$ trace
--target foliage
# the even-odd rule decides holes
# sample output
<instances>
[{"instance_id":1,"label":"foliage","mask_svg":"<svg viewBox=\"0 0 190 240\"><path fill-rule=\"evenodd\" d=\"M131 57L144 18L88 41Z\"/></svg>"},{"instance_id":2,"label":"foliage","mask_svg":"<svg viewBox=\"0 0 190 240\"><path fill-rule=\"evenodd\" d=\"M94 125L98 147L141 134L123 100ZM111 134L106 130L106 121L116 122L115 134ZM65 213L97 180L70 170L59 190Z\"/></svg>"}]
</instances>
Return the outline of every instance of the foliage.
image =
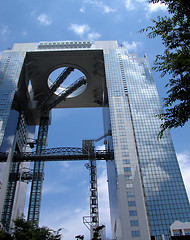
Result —
<instances>
[{"instance_id":1,"label":"foliage","mask_svg":"<svg viewBox=\"0 0 190 240\"><path fill-rule=\"evenodd\" d=\"M0 230L0 240L13 240L13 239L10 234L7 233Z\"/></svg>"},{"instance_id":2,"label":"foliage","mask_svg":"<svg viewBox=\"0 0 190 240\"><path fill-rule=\"evenodd\" d=\"M164 100L165 113L158 114L159 118L163 120L161 127L160 137L161 137L165 129L169 128L170 129L174 127L182 126L189 120L190 116L190 1L184 0L149 0L150 3L156 3L160 2L166 4L169 14L169 16L162 17L158 16L156 20L152 20L155 26L149 26L146 28L139 31L142 32L149 32L147 36L150 38L154 38L160 36L163 44L165 48L163 55L157 55L153 69L160 72L162 77L167 73L168 73L170 77L167 85L165 86L169 88L167 92L167 96Z\"/></svg>"},{"instance_id":3,"label":"foliage","mask_svg":"<svg viewBox=\"0 0 190 240\"><path fill-rule=\"evenodd\" d=\"M78 235L74 237L78 240L80 239L83 240L84 239L84 235Z\"/></svg>"},{"instance_id":4,"label":"foliage","mask_svg":"<svg viewBox=\"0 0 190 240\"><path fill-rule=\"evenodd\" d=\"M27 221L22 218L20 218L15 221L15 225L13 230L13 234L14 239L19 240L61 240L61 235L60 233L61 229L57 230L59 231L54 231L46 227L39 227L34 223L30 221Z\"/></svg>"}]
</instances>

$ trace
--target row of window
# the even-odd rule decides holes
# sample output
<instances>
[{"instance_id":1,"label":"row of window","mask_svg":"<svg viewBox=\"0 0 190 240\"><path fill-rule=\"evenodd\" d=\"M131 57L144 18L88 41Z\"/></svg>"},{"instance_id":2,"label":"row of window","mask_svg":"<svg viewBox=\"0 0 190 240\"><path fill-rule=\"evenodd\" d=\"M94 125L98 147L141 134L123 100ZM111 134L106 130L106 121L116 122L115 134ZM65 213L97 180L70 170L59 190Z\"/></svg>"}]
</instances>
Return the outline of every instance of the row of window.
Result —
<instances>
[{"instance_id":1,"label":"row of window","mask_svg":"<svg viewBox=\"0 0 190 240\"><path fill-rule=\"evenodd\" d=\"M121 149L124 150L124 149L128 149L128 146L126 145L121 145Z\"/></svg>"},{"instance_id":2,"label":"row of window","mask_svg":"<svg viewBox=\"0 0 190 240\"><path fill-rule=\"evenodd\" d=\"M131 167L124 167L124 172L131 172Z\"/></svg>"},{"instance_id":3,"label":"row of window","mask_svg":"<svg viewBox=\"0 0 190 240\"><path fill-rule=\"evenodd\" d=\"M127 192L127 197L135 197L135 193L133 192Z\"/></svg>"},{"instance_id":4,"label":"row of window","mask_svg":"<svg viewBox=\"0 0 190 240\"><path fill-rule=\"evenodd\" d=\"M123 159L123 164L130 164L130 160L128 159Z\"/></svg>"},{"instance_id":5,"label":"row of window","mask_svg":"<svg viewBox=\"0 0 190 240\"><path fill-rule=\"evenodd\" d=\"M122 108L117 108L116 111L118 112L117 116L119 118L118 121L119 124L124 124L124 120L120 118L123 118L123 114L119 113L120 112L122 112ZM139 237L140 235L140 231L131 231L132 237ZM131 220L130 223L131 226L139 226L139 224L138 220ZM122 107L121 100L120 98L116 98L115 100L119 102L115 103L116 107ZM135 210L130 210L129 212L129 216L137 216L137 211ZM124 171L125 173L129 173L131 172L131 168L129 167L124 167ZM134 201L128 201L128 205L131 206L136 206L136 202ZM133 197L135 196L134 192L127 192L127 197ZM130 160L128 159L123 159L123 164L130 164ZM125 176L126 180L128 180L132 179L132 175L130 174L126 175ZM129 188L133 188L133 184L131 183L126 183L126 187ZM129 154L126 152L122 152L122 157L129 157ZM128 142L126 138L121 138L120 141L122 143ZM125 126L124 125L120 125L119 128L119 130L125 130ZM126 136L126 132L122 131L120 131L120 136ZM121 145L121 149L128 149L128 146L126 145ZM117 95L116 91L115 94L116 95Z\"/></svg>"},{"instance_id":6,"label":"row of window","mask_svg":"<svg viewBox=\"0 0 190 240\"><path fill-rule=\"evenodd\" d=\"M122 157L129 157L129 153L127 152L122 152Z\"/></svg>"},{"instance_id":7,"label":"row of window","mask_svg":"<svg viewBox=\"0 0 190 240\"><path fill-rule=\"evenodd\" d=\"M136 206L136 202L134 201L128 201L128 205L129 207Z\"/></svg>"},{"instance_id":8,"label":"row of window","mask_svg":"<svg viewBox=\"0 0 190 240\"><path fill-rule=\"evenodd\" d=\"M132 179L132 175L130 174L126 175L125 176L126 181L127 180L131 180Z\"/></svg>"},{"instance_id":9,"label":"row of window","mask_svg":"<svg viewBox=\"0 0 190 240\"><path fill-rule=\"evenodd\" d=\"M132 231L132 237L140 237L140 231Z\"/></svg>"},{"instance_id":10,"label":"row of window","mask_svg":"<svg viewBox=\"0 0 190 240\"><path fill-rule=\"evenodd\" d=\"M131 168L129 167L124 167L124 172L128 174L125 175L125 178L127 181L131 179L132 179L132 175L130 174L131 170ZM131 233L133 238L134 237L140 237L140 231L136 230L138 231L132 231ZM139 224L138 220L131 220L130 223L131 226L139 226ZM135 210L130 210L129 213L130 216L137 216L137 211ZM128 201L128 206L136 206L136 202L134 201ZM127 192L127 197L135 197L135 196L134 192ZM128 159L123 159L123 164L130 164L130 160ZM127 182L126 187L128 188L132 188L133 186L133 184L129 182ZM122 153L123 158L124 157L128 157L129 156L128 153ZM120 136L125 136L126 134L124 132L120 132ZM119 129L122 130L121 126ZM121 115L118 116L121 117ZM122 149L124 149L123 147Z\"/></svg>"},{"instance_id":11,"label":"row of window","mask_svg":"<svg viewBox=\"0 0 190 240\"><path fill-rule=\"evenodd\" d=\"M139 226L139 224L138 220L130 220L130 225L133 226Z\"/></svg>"},{"instance_id":12,"label":"row of window","mask_svg":"<svg viewBox=\"0 0 190 240\"><path fill-rule=\"evenodd\" d=\"M128 174L126 175L125 176L126 181L127 179L126 188L133 188L133 186L132 182L128 182L132 179L132 175L128 173L132 172L130 167L124 167L124 172ZM139 225L138 220L131 220L130 223L131 226L137 226ZM136 237L140 236L140 232L138 231L132 231L132 237ZM137 211L135 210L130 210L129 213L130 216L137 216ZM127 192L127 197L133 197L135 196L134 192ZM130 164L130 160L128 159L123 159L123 164ZM126 152L122 152L122 157L127 157L130 155ZM126 126L122 125L120 127L119 125L119 130L123 130L126 128L124 127ZM126 149L128 148L127 145L123 145L122 144L121 149ZM120 136L125 136L126 134L127 133L123 132L120 131ZM133 201L129 201L128 204L131 205L137 204ZM122 112L122 109L117 109L117 112ZM124 123L123 119L119 120L119 121ZM125 141L126 139L124 138L121 140ZM118 116L121 117L121 115ZM122 64L121 67L122 69Z\"/></svg>"}]
</instances>

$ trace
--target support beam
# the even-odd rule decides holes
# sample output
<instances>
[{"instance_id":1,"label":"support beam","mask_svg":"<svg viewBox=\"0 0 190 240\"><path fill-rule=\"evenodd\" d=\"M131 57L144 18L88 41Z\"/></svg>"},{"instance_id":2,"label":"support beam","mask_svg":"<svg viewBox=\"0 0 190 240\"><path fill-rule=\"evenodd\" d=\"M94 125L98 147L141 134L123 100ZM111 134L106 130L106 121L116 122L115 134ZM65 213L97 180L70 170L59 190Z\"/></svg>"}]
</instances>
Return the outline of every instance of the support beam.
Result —
<instances>
[{"instance_id":1,"label":"support beam","mask_svg":"<svg viewBox=\"0 0 190 240\"><path fill-rule=\"evenodd\" d=\"M66 100L66 98L74 92L83 85L87 84L86 83L86 79L85 77L81 77L72 84L66 88L63 92L59 94L57 98L50 102L45 105L43 105L41 109L43 113L44 112L47 112L53 108L62 101L65 100Z\"/></svg>"},{"instance_id":2,"label":"support beam","mask_svg":"<svg viewBox=\"0 0 190 240\"><path fill-rule=\"evenodd\" d=\"M86 153L84 153L82 148L66 147L62 147L60 148L56 148L48 149L44 150L44 152L40 154L28 152L23 153L19 154L15 153L13 160L15 162L22 162L43 161L73 161L88 160L90 156ZM113 151L101 150L96 150L95 152L97 161L98 160L113 160L114 156ZM6 162L7 158L7 153L1 153L0 151L0 162Z\"/></svg>"},{"instance_id":3,"label":"support beam","mask_svg":"<svg viewBox=\"0 0 190 240\"><path fill-rule=\"evenodd\" d=\"M97 177L96 156L95 151L94 142L93 140L83 140L83 151L87 153L89 156L89 162L86 166L89 171L90 179L90 221L86 220L89 218L83 219L84 223L88 223L90 232L91 232L91 238L92 238L94 231L95 228L99 226L99 221L98 202L98 196ZM86 224L85 225L88 227Z\"/></svg>"},{"instance_id":4,"label":"support beam","mask_svg":"<svg viewBox=\"0 0 190 240\"><path fill-rule=\"evenodd\" d=\"M16 162L18 163L13 162L15 163L12 163L9 179L7 187L7 189L4 204L1 221L6 231L10 231L9 230L11 219L13 206L15 193L16 189L17 181L19 173L19 167L20 163ZM11 175L13 174L17 177L15 179L11 179Z\"/></svg>"},{"instance_id":5,"label":"support beam","mask_svg":"<svg viewBox=\"0 0 190 240\"><path fill-rule=\"evenodd\" d=\"M43 108L46 105L50 98L53 94L60 86L62 84L72 71L74 71L74 68L70 67L66 68L65 68L57 78L54 83L50 86L50 88L48 92L43 98L41 102L40 101L39 106Z\"/></svg>"},{"instance_id":6,"label":"support beam","mask_svg":"<svg viewBox=\"0 0 190 240\"><path fill-rule=\"evenodd\" d=\"M33 176L31 189L28 213L28 220L35 222L38 224L39 222L40 209L41 201L42 189L44 174L44 161L39 160L34 163ZM49 117L41 117L40 122L38 134L38 139L37 141L36 154L42 155L44 151L46 146L47 135L48 133L49 120Z\"/></svg>"},{"instance_id":7,"label":"support beam","mask_svg":"<svg viewBox=\"0 0 190 240\"><path fill-rule=\"evenodd\" d=\"M18 180L19 173L20 167L20 161L16 162L13 162L14 152L15 148L17 148L17 152L18 151L24 148L25 143L26 129L27 126L24 115L21 113L19 117L19 119L16 132L16 136L14 139L11 151L9 154L7 152L7 164L11 167L6 169L9 170L7 173L9 172L9 177L8 181L6 185L7 187L4 202L4 204L1 216L1 221L4 227L7 231L9 231L11 226L11 222L14 220L14 216L12 215L13 207L13 205L16 210L17 206L17 205L15 201L15 195L17 187L20 184ZM1 198L3 199L3 197L1 194ZM22 139L24 141L19 141ZM14 176L14 178L11 177Z\"/></svg>"}]
</instances>

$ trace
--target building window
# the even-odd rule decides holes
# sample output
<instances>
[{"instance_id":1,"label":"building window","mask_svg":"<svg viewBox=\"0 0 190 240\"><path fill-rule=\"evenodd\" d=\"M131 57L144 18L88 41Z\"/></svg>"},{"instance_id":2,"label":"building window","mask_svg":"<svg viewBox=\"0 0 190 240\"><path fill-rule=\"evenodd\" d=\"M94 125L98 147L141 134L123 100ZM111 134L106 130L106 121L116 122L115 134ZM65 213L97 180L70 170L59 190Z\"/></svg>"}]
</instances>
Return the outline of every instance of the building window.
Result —
<instances>
[{"instance_id":1,"label":"building window","mask_svg":"<svg viewBox=\"0 0 190 240\"><path fill-rule=\"evenodd\" d=\"M182 234L182 230L180 229L178 230L174 230L173 233L174 236L181 236Z\"/></svg>"},{"instance_id":2,"label":"building window","mask_svg":"<svg viewBox=\"0 0 190 240\"><path fill-rule=\"evenodd\" d=\"M135 197L135 193L133 192L127 192L127 197Z\"/></svg>"},{"instance_id":3,"label":"building window","mask_svg":"<svg viewBox=\"0 0 190 240\"><path fill-rule=\"evenodd\" d=\"M115 98L116 103L117 102L121 102L121 98Z\"/></svg>"},{"instance_id":4,"label":"building window","mask_svg":"<svg viewBox=\"0 0 190 240\"><path fill-rule=\"evenodd\" d=\"M140 237L140 231L132 231L132 237Z\"/></svg>"},{"instance_id":5,"label":"building window","mask_svg":"<svg viewBox=\"0 0 190 240\"><path fill-rule=\"evenodd\" d=\"M121 96L121 93L118 91L114 91L114 96Z\"/></svg>"},{"instance_id":6,"label":"building window","mask_svg":"<svg viewBox=\"0 0 190 240\"><path fill-rule=\"evenodd\" d=\"M185 235L190 235L190 229L186 229L188 230L184 229Z\"/></svg>"},{"instance_id":7,"label":"building window","mask_svg":"<svg viewBox=\"0 0 190 240\"><path fill-rule=\"evenodd\" d=\"M123 119L119 119L121 120L118 120L119 125L120 124L124 124L124 120Z\"/></svg>"},{"instance_id":8,"label":"building window","mask_svg":"<svg viewBox=\"0 0 190 240\"><path fill-rule=\"evenodd\" d=\"M132 175L130 174L126 175L125 174L125 179L128 180L132 179Z\"/></svg>"},{"instance_id":9,"label":"building window","mask_svg":"<svg viewBox=\"0 0 190 240\"><path fill-rule=\"evenodd\" d=\"M124 172L131 172L131 167L124 167Z\"/></svg>"},{"instance_id":10,"label":"building window","mask_svg":"<svg viewBox=\"0 0 190 240\"><path fill-rule=\"evenodd\" d=\"M128 201L128 206L136 206L136 202L134 201Z\"/></svg>"},{"instance_id":11,"label":"building window","mask_svg":"<svg viewBox=\"0 0 190 240\"><path fill-rule=\"evenodd\" d=\"M123 114L117 114L118 119L119 118L123 118Z\"/></svg>"},{"instance_id":12,"label":"building window","mask_svg":"<svg viewBox=\"0 0 190 240\"><path fill-rule=\"evenodd\" d=\"M127 145L123 145L122 144L121 149L128 149L128 146Z\"/></svg>"},{"instance_id":13,"label":"building window","mask_svg":"<svg viewBox=\"0 0 190 240\"><path fill-rule=\"evenodd\" d=\"M124 130L125 128L125 126L124 125L120 125L119 128L119 130Z\"/></svg>"},{"instance_id":14,"label":"building window","mask_svg":"<svg viewBox=\"0 0 190 240\"><path fill-rule=\"evenodd\" d=\"M128 159L124 159L123 162L123 164L130 164L130 160Z\"/></svg>"},{"instance_id":15,"label":"building window","mask_svg":"<svg viewBox=\"0 0 190 240\"><path fill-rule=\"evenodd\" d=\"M120 138L121 143L127 142L127 139L126 138L122 138L121 140Z\"/></svg>"},{"instance_id":16,"label":"building window","mask_svg":"<svg viewBox=\"0 0 190 240\"><path fill-rule=\"evenodd\" d=\"M122 157L128 157L129 155L130 154L126 152L122 152Z\"/></svg>"},{"instance_id":17,"label":"building window","mask_svg":"<svg viewBox=\"0 0 190 240\"><path fill-rule=\"evenodd\" d=\"M126 134L123 130L121 133L120 131L120 136L125 136Z\"/></svg>"},{"instance_id":18,"label":"building window","mask_svg":"<svg viewBox=\"0 0 190 240\"><path fill-rule=\"evenodd\" d=\"M131 183L126 183L126 188L133 188L133 184Z\"/></svg>"},{"instance_id":19,"label":"building window","mask_svg":"<svg viewBox=\"0 0 190 240\"><path fill-rule=\"evenodd\" d=\"M131 226L138 226L139 225L138 220L131 220L130 223Z\"/></svg>"},{"instance_id":20,"label":"building window","mask_svg":"<svg viewBox=\"0 0 190 240\"><path fill-rule=\"evenodd\" d=\"M113 143L116 147L118 143L117 144L117 139L115 139L114 138Z\"/></svg>"},{"instance_id":21,"label":"building window","mask_svg":"<svg viewBox=\"0 0 190 240\"><path fill-rule=\"evenodd\" d=\"M130 212L129 210L129 215L132 216L137 216L137 211L135 210L131 210Z\"/></svg>"}]
</instances>

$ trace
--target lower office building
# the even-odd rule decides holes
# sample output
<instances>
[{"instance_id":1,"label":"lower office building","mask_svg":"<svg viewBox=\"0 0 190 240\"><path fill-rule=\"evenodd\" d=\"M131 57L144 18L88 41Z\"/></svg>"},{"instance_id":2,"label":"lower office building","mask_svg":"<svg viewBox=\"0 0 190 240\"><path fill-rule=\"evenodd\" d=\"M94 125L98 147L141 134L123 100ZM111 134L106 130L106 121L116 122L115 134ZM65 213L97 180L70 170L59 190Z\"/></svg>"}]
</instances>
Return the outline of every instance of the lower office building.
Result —
<instances>
[{"instance_id":1,"label":"lower office building","mask_svg":"<svg viewBox=\"0 0 190 240\"><path fill-rule=\"evenodd\" d=\"M146 55L141 58L134 54L129 54L126 48L118 46L116 41L83 42L71 41L60 41L56 42L48 42L15 44L12 50L4 51L1 57L0 68L0 122L1 132L0 139L3 144L10 118L14 119L15 129L13 136L13 145L10 152L21 151L26 147L28 126L39 125L39 103L45 101L49 104L49 112L52 106L60 108L102 107L105 133L111 132L112 136L106 136L106 148L114 150L114 160L107 161L109 196L113 239L126 240L147 240L154 236L158 239L165 234L165 239L169 239L169 228L175 221L190 222L190 207L171 138L169 132L166 130L161 140L157 138L160 128L161 121L155 116L162 111L161 104ZM60 67L70 67L78 69L85 75L86 83L80 87L63 101L59 101L57 93L48 95L49 89L48 77L52 71ZM6 170L6 176L2 186L5 201L8 181L8 170ZM11 153L7 162L7 169L11 169ZM19 211L15 212L17 206L12 211L12 217L18 215ZM20 201L15 194L14 204L18 205ZM4 208L1 199L1 212L3 216ZM12 111L18 117L11 118ZM58 99L57 104L50 104ZM20 186L20 191L25 188Z\"/></svg>"}]
</instances>

